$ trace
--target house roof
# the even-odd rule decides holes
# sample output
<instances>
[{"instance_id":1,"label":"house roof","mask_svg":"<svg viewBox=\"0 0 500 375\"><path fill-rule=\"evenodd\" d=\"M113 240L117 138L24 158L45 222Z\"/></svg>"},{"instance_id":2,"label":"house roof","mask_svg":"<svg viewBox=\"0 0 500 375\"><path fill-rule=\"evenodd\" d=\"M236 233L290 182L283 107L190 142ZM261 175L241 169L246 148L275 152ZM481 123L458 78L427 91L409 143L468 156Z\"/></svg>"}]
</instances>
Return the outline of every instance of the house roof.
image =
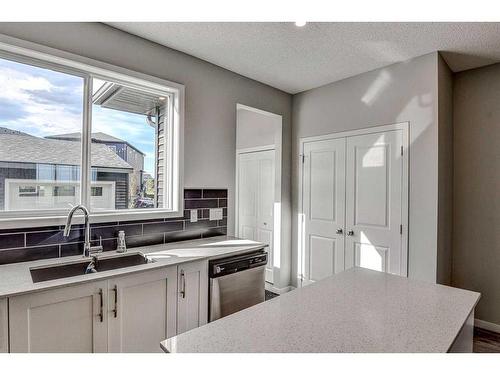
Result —
<instances>
[{"instance_id":1,"label":"house roof","mask_svg":"<svg viewBox=\"0 0 500 375\"><path fill-rule=\"evenodd\" d=\"M104 142L126 143L126 141L102 132L96 132L92 134L92 140ZM81 139L81 132L70 133L62 134L47 136L44 138L50 139L77 140Z\"/></svg>"},{"instance_id":2,"label":"house roof","mask_svg":"<svg viewBox=\"0 0 500 375\"><path fill-rule=\"evenodd\" d=\"M0 127L0 161L7 162L37 163L46 164L71 165L80 165L81 154L79 148L74 141L40 138L24 133L5 128ZM123 169L133 169L133 167L122 159L105 144L93 143L91 150L91 162L93 167L97 167Z\"/></svg>"},{"instance_id":3,"label":"house roof","mask_svg":"<svg viewBox=\"0 0 500 375\"><path fill-rule=\"evenodd\" d=\"M92 141L96 142L109 143L121 143L126 144L138 152L144 155L144 153L128 142L124 140L110 135L102 132L96 132L91 134ZM61 134L48 136L44 138L51 139L64 140L75 141L81 139L81 132L76 132L74 133Z\"/></svg>"}]
</instances>

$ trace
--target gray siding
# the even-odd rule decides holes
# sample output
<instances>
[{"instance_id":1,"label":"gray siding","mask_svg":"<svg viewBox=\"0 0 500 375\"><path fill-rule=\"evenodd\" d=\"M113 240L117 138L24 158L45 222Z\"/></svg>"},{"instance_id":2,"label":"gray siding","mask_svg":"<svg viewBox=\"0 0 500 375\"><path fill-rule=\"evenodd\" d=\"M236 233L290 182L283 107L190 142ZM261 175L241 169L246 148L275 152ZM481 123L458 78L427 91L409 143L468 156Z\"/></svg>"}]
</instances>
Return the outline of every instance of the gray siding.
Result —
<instances>
[{"instance_id":1,"label":"gray siding","mask_svg":"<svg viewBox=\"0 0 500 375\"><path fill-rule=\"evenodd\" d=\"M165 106L160 109L160 115L158 131L157 138L158 136L157 163L156 193L157 199L157 206L162 207L164 203L163 194L164 196L165 182L165 178L164 169L166 161L164 149L165 145L166 137L165 129L166 130L165 124L166 116L166 108Z\"/></svg>"}]
</instances>

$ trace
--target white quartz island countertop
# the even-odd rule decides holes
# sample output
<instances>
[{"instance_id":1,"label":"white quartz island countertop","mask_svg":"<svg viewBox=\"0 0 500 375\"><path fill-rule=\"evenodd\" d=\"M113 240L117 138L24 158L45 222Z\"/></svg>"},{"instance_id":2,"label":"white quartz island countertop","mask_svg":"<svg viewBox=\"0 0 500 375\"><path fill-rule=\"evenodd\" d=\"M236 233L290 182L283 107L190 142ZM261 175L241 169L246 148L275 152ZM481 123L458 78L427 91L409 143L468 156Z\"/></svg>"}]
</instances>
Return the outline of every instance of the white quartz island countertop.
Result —
<instances>
[{"instance_id":1,"label":"white quartz island countertop","mask_svg":"<svg viewBox=\"0 0 500 375\"><path fill-rule=\"evenodd\" d=\"M243 253L262 248L268 245L255 241L245 240L230 236L218 236L209 238L133 248L129 249L128 253L141 253L154 261L151 263L101 272L34 283L31 276L30 269L34 267L48 266L73 262L82 262L82 256L74 256L2 265L0 267L0 298L73 285L129 274L167 267L187 262L205 259L213 259ZM97 255L101 257L116 256L116 251L108 251Z\"/></svg>"},{"instance_id":2,"label":"white quartz island countertop","mask_svg":"<svg viewBox=\"0 0 500 375\"><path fill-rule=\"evenodd\" d=\"M447 352L479 299L479 293L428 283L360 268L354 268L308 286L296 290L164 341L160 344L166 352L359 352Z\"/></svg>"}]
</instances>

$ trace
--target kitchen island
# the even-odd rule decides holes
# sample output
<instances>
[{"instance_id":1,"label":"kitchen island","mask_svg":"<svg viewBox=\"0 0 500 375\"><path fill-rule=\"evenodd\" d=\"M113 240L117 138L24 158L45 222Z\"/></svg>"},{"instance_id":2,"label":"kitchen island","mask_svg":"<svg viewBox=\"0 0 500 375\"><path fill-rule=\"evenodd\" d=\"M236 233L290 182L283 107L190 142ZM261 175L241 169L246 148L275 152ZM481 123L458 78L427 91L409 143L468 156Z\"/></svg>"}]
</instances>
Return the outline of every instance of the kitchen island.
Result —
<instances>
[{"instance_id":1,"label":"kitchen island","mask_svg":"<svg viewBox=\"0 0 500 375\"><path fill-rule=\"evenodd\" d=\"M479 293L419 281L360 268L353 268L308 286L293 291L211 323L163 341L160 346L168 353L193 352L425 352L472 351L472 336L474 309L480 297Z\"/></svg>"}]
</instances>

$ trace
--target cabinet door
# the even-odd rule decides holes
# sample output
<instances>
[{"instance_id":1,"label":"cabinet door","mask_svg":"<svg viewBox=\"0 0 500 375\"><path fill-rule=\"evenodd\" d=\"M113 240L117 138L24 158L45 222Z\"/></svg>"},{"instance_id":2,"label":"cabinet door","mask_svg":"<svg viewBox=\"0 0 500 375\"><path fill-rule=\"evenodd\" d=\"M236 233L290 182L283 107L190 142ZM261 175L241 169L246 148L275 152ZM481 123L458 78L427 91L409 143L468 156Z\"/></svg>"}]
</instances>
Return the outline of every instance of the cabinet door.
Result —
<instances>
[{"instance_id":1,"label":"cabinet door","mask_svg":"<svg viewBox=\"0 0 500 375\"><path fill-rule=\"evenodd\" d=\"M8 351L8 329L7 300L6 298L4 299L0 299L0 353L7 353Z\"/></svg>"},{"instance_id":2,"label":"cabinet door","mask_svg":"<svg viewBox=\"0 0 500 375\"><path fill-rule=\"evenodd\" d=\"M103 281L52 290L13 297L9 299L9 306L10 348L11 352L76 352L107 352L107 318L106 314L107 288L107 283Z\"/></svg>"},{"instance_id":3,"label":"cabinet door","mask_svg":"<svg viewBox=\"0 0 500 375\"><path fill-rule=\"evenodd\" d=\"M208 313L208 261L198 261L184 264L178 266L178 287L179 291L178 295L177 312L177 335L194 328L198 327L207 323Z\"/></svg>"},{"instance_id":4,"label":"cabinet door","mask_svg":"<svg viewBox=\"0 0 500 375\"><path fill-rule=\"evenodd\" d=\"M109 352L161 352L160 342L176 334L176 316L177 267L173 267L112 279L108 281L108 296L109 300L108 307L109 343Z\"/></svg>"}]
</instances>

